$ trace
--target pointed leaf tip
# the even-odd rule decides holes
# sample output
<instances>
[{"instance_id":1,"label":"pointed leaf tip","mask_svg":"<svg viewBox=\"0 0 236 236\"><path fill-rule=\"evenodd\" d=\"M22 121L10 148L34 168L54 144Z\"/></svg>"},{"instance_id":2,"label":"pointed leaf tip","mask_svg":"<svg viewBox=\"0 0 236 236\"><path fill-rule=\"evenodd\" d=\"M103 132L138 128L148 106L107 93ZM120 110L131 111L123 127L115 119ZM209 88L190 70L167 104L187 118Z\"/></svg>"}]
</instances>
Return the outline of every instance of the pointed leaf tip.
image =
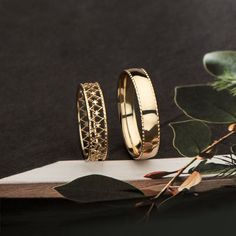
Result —
<instances>
[{"instance_id":1,"label":"pointed leaf tip","mask_svg":"<svg viewBox=\"0 0 236 236\"><path fill-rule=\"evenodd\" d=\"M156 179L160 179L166 176L176 172L176 171L169 172L167 171L155 171L150 173L149 173L144 176L146 178Z\"/></svg>"}]
</instances>

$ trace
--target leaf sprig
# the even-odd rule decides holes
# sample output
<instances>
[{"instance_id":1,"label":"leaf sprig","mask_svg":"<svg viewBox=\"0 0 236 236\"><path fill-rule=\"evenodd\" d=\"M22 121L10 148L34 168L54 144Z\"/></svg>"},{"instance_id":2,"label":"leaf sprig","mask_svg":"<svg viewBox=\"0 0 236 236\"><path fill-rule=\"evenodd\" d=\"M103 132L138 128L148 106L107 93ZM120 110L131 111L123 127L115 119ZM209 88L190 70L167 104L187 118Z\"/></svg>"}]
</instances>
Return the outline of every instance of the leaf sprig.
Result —
<instances>
[{"instance_id":1,"label":"leaf sprig","mask_svg":"<svg viewBox=\"0 0 236 236\"><path fill-rule=\"evenodd\" d=\"M234 51L217 51L215 52L208 53L204 56L203 61L203 63L205 68L207 72L216 78L215 82L212 83L212 85L217 91L228 90L234 97L236 94L236 52Z\"/></svg>"},{"instance_id":2,"label":"leaf sprig","mask_svg":"<svg viewBox=\"0 0 236 236\"><path fill-rule=\"evenodd\" d=\"M156 196L151 199L152 201L150 207L146 213L143 220L147 221L149 218L154 206L158 207L164 203L161 201L160 200L163 195L172 188L172 186L178 177L190 166L195 162L200 159L204 158L210 152L218 145L223 142L230 137L236 133L236 129L232 129L234 130L228 130L228 132L224 135L218 139L213 142L207 147L198 155L192 159L191 160L191 161L184 166L178 170L175 171L175 174L165 186ZM196 169L195 169L191 172L193 173L197 172L200 176L200 172ZM192 178L194 177L189 177L193 175L191 173L190 176L186 178L189 179L187 178ZM200 181L194 180L194 182L200 183ZM166 202L168 198L163 201ZM172 196L169 198L172 199Z\"/></svg>"},{"instance_id":3,"label":"leaf sprig","mask_svg":"<svg viewBox=\"0 0 236 236\"><path fill-rule=\"evenodd\" d=\"M178 170L169 172L162 171L158 171L147 174L145 177L150 178L160 178L175 173L159 194L152 198L152 203L144 219L148 219L154 206L159 206L163 204L161 198L167 191L171 192L172 186L176 179L191 165L199 159L203 160L199 165L189 170L190 175L188 178L193 179L193 173L197 173L200 175L206 173L217 173L219 177L231 176L236 175L236 168L235 159L231 156L222 160L221 164L210 163L206 160L213 157L216 153L216 147L230 137L236 133L236 52L232 51L211 52L204 56L203 61L204 66L207 71L217 79L212 84L189 85L176 87L174 100L177 106L188 118L184 121L180 121L169 123L174 135L173 142L174 148L183 156L194 157L188 164ZM228 124L228 132L210 144L212 135L208 124ZM235 145L231 145L231 152L235 154ZM163 201L165 202L173 198L174 195ZM201 181L195 181L197 184Z\"/></svg>"}]
</instances>

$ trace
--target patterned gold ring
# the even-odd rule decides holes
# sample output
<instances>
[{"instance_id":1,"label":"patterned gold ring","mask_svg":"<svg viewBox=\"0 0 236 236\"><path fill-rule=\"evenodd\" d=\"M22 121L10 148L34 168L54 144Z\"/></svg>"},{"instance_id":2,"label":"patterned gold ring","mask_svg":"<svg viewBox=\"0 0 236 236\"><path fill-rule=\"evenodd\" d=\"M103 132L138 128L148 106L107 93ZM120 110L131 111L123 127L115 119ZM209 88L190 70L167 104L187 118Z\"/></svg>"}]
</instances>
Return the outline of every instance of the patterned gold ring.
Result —
<instances>
[{"instance_id":1,"label":"patterned gold ring","mask_svg":"<svg viewBox=\"0 0 236 236\"><path fill-rule=\"evenodd\" d=\"M146 71L143 69L134 68L126 70L120 75L118 87L118 108L122 131L124 139L128 152L136 159L146 159L154 157L157 153L159 149L160 139L160 126L157 102L154 90L150 79ZM139 110L136 112L135 106ZM140 113L137 118L136 113Z\"/></svg>"},{"instance_id":2,"label":"patterned gold ring","mask_svg":"<svg viewBox=\"0 0 236 236\"><path fill-rule=\"evenodd\" d=\"M80 84L77 95L78 122L79 127L80 141L82 149L83 154L86 159L91 161L104 160L107 158L108 146L108 134L107 123L106 112L103 94L99 84L97 83L84 83Z\"/></svg>"}]
</instances>

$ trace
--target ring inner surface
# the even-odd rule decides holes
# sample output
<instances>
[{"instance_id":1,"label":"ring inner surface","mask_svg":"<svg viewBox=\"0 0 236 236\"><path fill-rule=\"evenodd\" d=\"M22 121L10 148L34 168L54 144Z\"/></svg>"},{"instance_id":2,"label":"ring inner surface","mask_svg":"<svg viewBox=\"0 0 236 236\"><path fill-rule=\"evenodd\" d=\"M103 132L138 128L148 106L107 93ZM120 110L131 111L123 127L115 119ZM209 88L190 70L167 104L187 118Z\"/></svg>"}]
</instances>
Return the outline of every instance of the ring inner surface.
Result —
<instances>
[{"instance_id":1,"label":"ring inner surface","mask_svg":"<svg viewBox=\"0 0 236 236\"><path fill-rule=\"evenodd\" d=\"M121 114L121 121L123 134L127 148L130 153L136 157L140 157L142 150L142 143L138 125L137 121L136 112L138 112L140 116L139 106L136 110L137 98L136 92L134 86L134 85L130 77L126 74L125 73L123 77L121 80L121 88L123 92L123 97L122 101L124 101L120 104Z\"/></svg>"}]
</instances>

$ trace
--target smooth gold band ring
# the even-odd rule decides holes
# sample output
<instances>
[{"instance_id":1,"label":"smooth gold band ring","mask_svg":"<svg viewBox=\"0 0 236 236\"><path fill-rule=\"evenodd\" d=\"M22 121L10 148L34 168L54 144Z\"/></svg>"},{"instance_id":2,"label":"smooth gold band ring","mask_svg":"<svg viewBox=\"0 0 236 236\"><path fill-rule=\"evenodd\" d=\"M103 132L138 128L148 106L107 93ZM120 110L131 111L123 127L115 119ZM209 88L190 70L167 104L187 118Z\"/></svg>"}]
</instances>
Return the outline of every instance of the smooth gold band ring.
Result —
<instances>
[{"instance_id":1,"label":"smooth gold band ring","mask_svg":"<svg viewBox=\"0 0 236 236\"><path fill-rule=\"evenodd\" d=\"M124 71L120 76L118 86L118 108L121 126L125 143L128 151L135 159L146 159L154 157L157 153L159 148L160 140L160 126L157 102L154 90L150 79L146 71L143 69L132 68ZM140 115L140 124L138 124L136 115L135 106L137 102L137 107L139 111Z\"/></svg>"},{"instance_id":2,"label":"smooth gold band ring","mask_svg":"<svg viewBox=\"0 0 236 236\"><path fill-rule=\"evenodd\" d=\"M101 89L98 83L84 83L79 86L77 97L78 121L80 137L81 145L84 157L86 159L91 161L104 160L106 159L108 150L108 135L107 124L106 111L105 107L103 94Z\"/></svg>"}]
</instances>

